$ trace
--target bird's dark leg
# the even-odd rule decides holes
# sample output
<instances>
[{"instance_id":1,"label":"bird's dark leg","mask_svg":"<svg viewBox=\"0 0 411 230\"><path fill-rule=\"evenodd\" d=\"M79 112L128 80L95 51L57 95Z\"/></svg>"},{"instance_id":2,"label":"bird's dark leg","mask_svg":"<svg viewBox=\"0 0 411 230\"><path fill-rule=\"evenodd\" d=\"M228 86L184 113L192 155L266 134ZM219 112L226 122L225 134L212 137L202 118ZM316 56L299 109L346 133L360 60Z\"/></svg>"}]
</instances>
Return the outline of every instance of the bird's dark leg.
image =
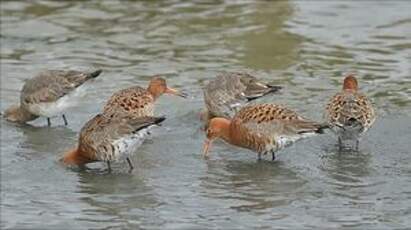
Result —
<instances>
[{"instance_id":1,"label":"bird's dark leg","mask_svg":"<svg viewBox=\"0 0 411 230\"><path fill-rule=\"evenodd\" d=\"M357 139L356 141L355 148L358 153L359 147L359 140Z\"/></svg>"},{"instance_id":2,"label":"bird's dark leg","mask_svg":"<svg viewBox=\"0 0 411 230\"><path fill-rule=\"evenodd\" d=\"M110 161L107 161L108 172L111 173L111 170Z\"/></svg>"},{"instance_id":3,"label":"bird's dark leg","mask_svg":"<svg viewBox=\"0 0 411 230\"><path fill-rule=\"evenodd\" d=\"M261 153L258 153L258 157L257 160L260 161L261 161Z\"/></svg>"},{"instance_id":4,"label":"bird's dark leg","mask_svg":"<svg viewBox=\"0 0 411 230\"><path fill-rule=\"evenodd\" d=\"M67 126L68 124L66 117L63 113L62 115L63 121L64 121L64 125Z\"/></svg>"},{"instance_id":5,"label":"bird's dark leg","mask_svg":"<svg viewBox=\"0 0 411 230\"><path fill-rule=\"evenodd\" d=\"M129 172L131 172L134 168L133 164L130 158L128 156L126 159L128 163L130 168Z\"/></svg>"},{"instance_id":6,"label":"bird's dark leg","mask_svg":"<svg viewBox=\"0 0 411 230\"><path fill-rule=\"evenodd\" d=\"M49 117L47 117L47 123L50 128L51 125L51 121Z\"/></svg>"},{"instance_id":7,"label":"bird's dark leg","mask_svg":"<svg viewBox=\"0 0 411 230\"><path fill-rule=\"evenodd\" d=\"M339 151L341 151L343 146L341 137L338 137L338 143Z\"/></svg>"},{"instance_id":8,"label":"bird's dark leg","mask_svg":"<svg viewBox=\"0 0 411 230\"><path fill-rule=\"evenodd\" d=\"M273 151L271 151L272 155L272 161L275 161L275 152Z\"/></svg>"}]
</instances>

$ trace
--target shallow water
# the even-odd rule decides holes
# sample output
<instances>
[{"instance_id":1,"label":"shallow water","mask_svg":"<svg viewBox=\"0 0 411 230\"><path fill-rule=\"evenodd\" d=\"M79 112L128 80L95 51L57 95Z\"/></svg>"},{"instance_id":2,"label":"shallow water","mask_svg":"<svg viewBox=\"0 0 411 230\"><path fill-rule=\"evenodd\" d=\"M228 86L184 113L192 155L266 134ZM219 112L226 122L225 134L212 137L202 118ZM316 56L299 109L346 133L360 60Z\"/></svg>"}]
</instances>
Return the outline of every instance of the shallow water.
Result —
<instances>
[{"instance_id":1,"label":"shallow water","mask_svg":"<svg viewBox=\"0 0 411 230\"><path fill-rule=\"evenodd\" d=\"M103 75L91 83L83 104L67 114L70 123L66 128L60 118L52 119L53 127L47 128L45 119L39 119L26 126L17 126L1 120L1 229L268 229L272 228L289 229L404 229L411 226L410 112L411 108L411 4L406 1L374 2L326 1L229 1L189 3L184 1L158 1L136 2L114 1L8 1L1 4L1 110L18 101L19 90L26 79L43 69L56 68L104 69ZM231 70L250 72L267 81L285 86L281 94L266 97L262 101L286 104L308 117L320 120L326 100L338 90L344 73L356 72L360 79L360 87L374 101L379 118L362 142L359 153L349 152L338 153L333 136L326 135L304 140L280 153L276 162L265 161L257 162L255 154L219 142L214 145L209 161L201 158L202 136L198 115L203 105L201 87L218 72ZM165 75L170 86L182 89L192 96L187 100L165 95L157 102L157 113L166 115L168 119L140 149L134 157L136 168L131 174L127 173L127 164L114 164L114 173L107 174L104 164L94 163L85 171L67 169L56 162L62 153L75 145L78 131L85 122L100 110L105 101L116 90L133 85L145 85L153 74Z\"/></svg>"}]
</instances>

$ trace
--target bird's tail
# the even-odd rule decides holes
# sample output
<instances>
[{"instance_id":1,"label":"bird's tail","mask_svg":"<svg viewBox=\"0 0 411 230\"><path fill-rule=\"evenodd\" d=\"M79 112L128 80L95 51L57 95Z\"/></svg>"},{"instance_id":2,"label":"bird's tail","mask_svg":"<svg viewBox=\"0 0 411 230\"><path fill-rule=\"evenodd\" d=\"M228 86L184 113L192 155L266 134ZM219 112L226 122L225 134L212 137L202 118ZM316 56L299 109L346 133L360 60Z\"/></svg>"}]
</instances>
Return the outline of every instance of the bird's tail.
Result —
<instances>
[{"instance_id":1,"label":"bird's tail","mask_svg":"<svg viewBox=\"0 0 411 230\"><path fill-rule=\"evenodd\" d=\"M298 126L299 130L298 132L299 134L312 133L323 134L325 129L329 129L331 127L326 123L319 123L311 121L303 121L305 122L301 122Z\"/></svg>"},{"instance_id":2,"label":"bird's tail","mask_svg":"<svg viewBox=\"0 0 411 230\"><path fill-rule=\"evenodd\" d=\"M267 88L268 87L271 89L266 93L273 93L278 91L282 89L283 88L282 86L267 84Z\"/></svg>"},{"instance_id":3,"label":"bird's tail","mask_svg":"<svg viewBox=\"0 0 411 230\"><path fill-rule=\"evenodd\" d=\"M153 117L153 121L155 125L156 123L158 125L166 119L165 116L160 116L162 117Z\"/></svg>"},{"instance_id":4,"label":"bird's tail","mask_svg":"<svg viewBox=\"0 0 411 230\"><path fill-rule=\"evenodd\" d=\"M95 78L101 74L102 70L101 69L97 69L99 70L96 70L87 74L87 79Z\"/></svg>"},{"instance_id":5,"label":"bird's tail","mask_svg":"<svg viewBox=\"0 0 411 230\"><path fill-rule=\"evenodd\" d=\"M274 93L278 91L284 87L279 86L266 84L260 82L253 85L248 86L244 93L249 102L250 101L251 101L264 96L268 94Z\"/></svg>"},{"instance_id":6,"label":"bird's tail","mask_svg":"<svg viewBox=\"0 0 411 230\"><path fill-rule=\"evenodd\" d=\"M315 132L321 134L325 133L324 132L324 130L328 129L331 127L326 123L321 123L316 126L317 128Z\"/></svg>"},{"instance_id":7,"label":"bird's tail","mask_svg":"<svg viewBox=\"0 0 411 230\"><path fill-rule=\"evenodd\" d=\"M349 119L345 122L346 127L347 126L355 127L361 125L361 122L355 118L351 118Z\"/></svg>"},{"instance_id":8,"label":"bird's tail","mask_svg":"<svg viewBox=\"0 0 411 230\"><path fill-rule=\"evenodd\" d=\"M157 125L160 126L160 123L164 121L166 118L163 116L159 117L141 117L134 119L126 121L135 128L132 129L134 129L133 133L135 133L143 129L145 129L153 125Z\"/></svg>"}]
</instances>

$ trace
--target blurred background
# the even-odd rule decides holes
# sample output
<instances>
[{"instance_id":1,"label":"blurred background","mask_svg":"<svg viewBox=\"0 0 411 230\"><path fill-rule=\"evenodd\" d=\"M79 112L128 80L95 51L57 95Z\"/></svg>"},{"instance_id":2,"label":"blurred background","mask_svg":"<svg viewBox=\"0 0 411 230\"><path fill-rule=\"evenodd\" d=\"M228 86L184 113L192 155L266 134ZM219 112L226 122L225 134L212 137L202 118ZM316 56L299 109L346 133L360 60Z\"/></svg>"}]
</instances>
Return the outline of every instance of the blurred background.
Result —
<instances>
[{"instance_id":1,"label":"blurred background","mask_svg":"<svg viewBox=\"0 0 411 230\"><path fill-rule=\"evenodd\" d=\"M411 4L407 1L189 1L111 1L1 1L0 71L1 75L1 111L19 101L19 92L25 80L45 69L103 69L102 75L93 82L83 104L67 114L70 126L65 127L60 119L54 119L52 128L45 127L46 119L39 119L27 126L17 126L1 120L1 205L0 210L1 228L36 229L223 229L277 228L288 229L317 228L399 229L411 226L410 113L411 109ZM379 118L361 144L360 153L337 154L334 138L330 135L305 140L281 152L278 162L255 162L255 155L245 150L233 148L221 142L213 148L210 160L203 160L200 153L203 139L198 114L203 107L202 87L220 71L246 71L265 81L284 86L283 93L266 97L261 101L285 104L309 118L321 120L324 107L329 98L340 89L344 74L354 72L358 76L360 87L374 102ZM168 116L166 122L140 149L134 158L137 168L131 175L121 163L116 166L115 173L108 175L100 170L105 165L96 163L87 171L73 171L60 166L56 160L77 141L77 133L86 121L101 110L103 104L114 91L134 85L145 86L155 73L165 76L170 86L181 89L191 96L186 100L170 96L159 98L156 113Z\"/></svg>"}]
</instances>

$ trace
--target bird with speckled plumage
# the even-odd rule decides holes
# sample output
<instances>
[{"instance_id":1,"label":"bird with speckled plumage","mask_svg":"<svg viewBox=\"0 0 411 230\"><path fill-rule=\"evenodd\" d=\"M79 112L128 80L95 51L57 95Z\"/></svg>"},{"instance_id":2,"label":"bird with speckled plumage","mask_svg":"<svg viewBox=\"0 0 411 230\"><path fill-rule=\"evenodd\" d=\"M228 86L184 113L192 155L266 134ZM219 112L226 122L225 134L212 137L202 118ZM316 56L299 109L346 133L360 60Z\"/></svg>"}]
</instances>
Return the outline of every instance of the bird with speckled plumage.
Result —
<instances>
[{"instance_id":1,"label":"bird with speckled plumage","mask_svg":"<svg viewBox=\"0 0 411 230\"><path fill-rule=\"evenodd\" d=\"M261 160L261 155L271 153L272 155L272 160L275 160L275 153L298 140L305 137L323 133L324 129L328 128L328 125L309 120L299 115L295 112L281 105L269 104L258 104L244 107L237 112L232 119L217 117L210 120L206 133L207 138L204 145L203 153L204 157L208 156L209 149L213 140L221 138L230 144L255 151L258 155L258 159Z\"/></svg>"},{"instance_id":2,"label":"bird with speckled plumage","mask_svg":"<svg viewBox=\"0 0 411 230\"><path fill-rule=\"evenodd\" d=\"M163 93L176 95L182 97L187 97L187 95L175 89L168 87L164 78L158 76L154 76L151 80L148 87L146 89L139 86L135 86L115 92L109 99L105 105L103 111L103 115L110 117L120 117L135 118L145 116L154 116L154 108L155 102Z\"/></svg>"},{"instance_id":3,"label":"bird with speckled plumage","mask_svg":"<svg viewBox=\"0 0 411 230\"><path fill-rule=\"evenodd\" d=\"M77 147L65 153L61 160L64 164L72 166L83 166L89 163L99 161L107 162L108 170L111 171L110 162L124 160L129 164L130 172L134 167L130 158L136 151L150 133L149 131L153 126L157 126L166 119L163 117L149 117L127 118L113 118L107 117L101 114L98 114L88 121L83 127L80 132L78 143Z\"/></svg>"},{"instance_id":4,"label":"bird with speckled plumage","mask_svg":"<svg viewBox=\"0 0 411 230\"><path fill-rule=\"evenodd\" d=\"M358 82L353 74L349 74L344 80L342 91L334 95L330 100L325 109L325 117L332 129L337 135L340 148L343 148L343 142L347 140L354 140L356 144L355 147L358 151L359 142L363 134L372 126L376 119L376 114L371 102L366 95L361 93L358 88Z\"/></svg>"}]
</instances>

